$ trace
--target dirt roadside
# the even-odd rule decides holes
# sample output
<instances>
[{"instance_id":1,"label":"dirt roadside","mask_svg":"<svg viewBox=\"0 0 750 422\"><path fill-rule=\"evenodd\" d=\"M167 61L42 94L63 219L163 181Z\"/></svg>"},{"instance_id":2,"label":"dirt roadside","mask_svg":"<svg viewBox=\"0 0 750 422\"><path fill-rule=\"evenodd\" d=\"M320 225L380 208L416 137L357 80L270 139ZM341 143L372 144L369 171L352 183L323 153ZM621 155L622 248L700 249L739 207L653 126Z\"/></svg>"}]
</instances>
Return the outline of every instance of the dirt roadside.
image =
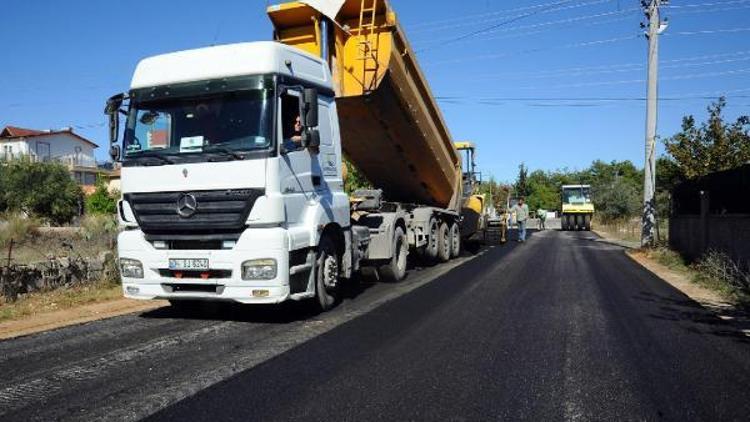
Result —
<instances>
[{"instance_id":1,"label":"dirt roadside","mask_svg":"<svg viewBox=\"0 0 750 422\"><path fill-rule=\"evenodd\" d=\"M141 312L158 308L169 305L167 301L141 301L122 298L84 305L62 310L31 315L20 319L7 321L0 323L0 340L13 338L73 325L109 318L136 312Z\"/></svg>"},{"instance_id":2,"label":"dirt roadside","mask_svg":"<svg viewBox=\"0 0 750 422\"><path fill-rule=\"evenodd\" d=\"M624 247L628 256L634 261L696 302L723 320L730 323L747 336L750 337L750 315L745 311L715 291L699 285L692 281L688 275L671 269L648 256L648 254L638 249L638 242L619 240L606 231L593 231L606 242Z\"/></svg>"}]
</instances>

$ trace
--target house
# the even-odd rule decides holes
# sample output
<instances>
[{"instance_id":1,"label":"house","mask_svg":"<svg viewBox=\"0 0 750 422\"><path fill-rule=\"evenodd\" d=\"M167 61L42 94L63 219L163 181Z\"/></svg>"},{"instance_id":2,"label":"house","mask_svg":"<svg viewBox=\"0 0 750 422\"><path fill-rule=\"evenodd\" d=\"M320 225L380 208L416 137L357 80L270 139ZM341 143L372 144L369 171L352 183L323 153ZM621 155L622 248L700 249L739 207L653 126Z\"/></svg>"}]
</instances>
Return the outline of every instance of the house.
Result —
<instances>
[{"instance_id":1,"label":"house","mask_svg":"<svg viewBox=\"0 0 750 422\"><path fill-rule=\"evenodd\" d=\"M97 175L102 172L97 168L94 152L98 145L76 133L70 127L57 130L36 130L10 126L6 126L0 133L0 161L30 156L33 161L50 162L59 162L68 167L73 178L82 186L91 186L95 184Z\"/></svg>"}]
</instances>

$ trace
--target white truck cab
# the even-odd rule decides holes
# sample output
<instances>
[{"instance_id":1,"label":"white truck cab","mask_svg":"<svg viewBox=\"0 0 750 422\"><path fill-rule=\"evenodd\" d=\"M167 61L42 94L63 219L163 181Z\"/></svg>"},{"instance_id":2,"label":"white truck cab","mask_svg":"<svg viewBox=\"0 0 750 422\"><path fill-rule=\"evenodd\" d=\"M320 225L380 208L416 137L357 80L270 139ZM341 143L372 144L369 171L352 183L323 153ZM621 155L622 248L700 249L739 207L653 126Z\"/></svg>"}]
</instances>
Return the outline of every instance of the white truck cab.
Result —
<instances>
[{"instance_id":1,"label":"white truck cab","mask_svg":"<svg viewBox=\"0 0 750 422\"><path fill-rule=\"evenodd\" d=\"M341 140L330 72L323 59L277 42L253 42L203 48L150 57L139 62L128 93L114 96L107 103L113 143L111 154L122 163L122 197L117 210L122 230L117 239L124 295L134 299L203 300L225 300L246 303L277 303L287 300L317 297L321 308L328 308L334 299L325 292L336 287L339 277L350 275L356 262L351 253L368 241L366 231L352 236L349 201L343 189ZM126 115L122 146L117 142L120 114Z\"/></svg>"}]
</instances>

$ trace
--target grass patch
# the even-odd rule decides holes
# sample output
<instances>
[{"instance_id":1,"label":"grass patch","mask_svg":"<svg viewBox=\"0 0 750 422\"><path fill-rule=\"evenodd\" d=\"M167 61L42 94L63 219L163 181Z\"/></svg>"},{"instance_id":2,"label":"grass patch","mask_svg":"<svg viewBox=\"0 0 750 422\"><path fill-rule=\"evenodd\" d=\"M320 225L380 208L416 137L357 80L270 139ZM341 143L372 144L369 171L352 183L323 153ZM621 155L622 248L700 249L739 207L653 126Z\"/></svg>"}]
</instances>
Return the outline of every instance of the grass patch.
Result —
<instances>
[{"instance_id":1,"label":"grass patch","mask_svg":"<svg viewBox=\"0 0 750 422\"><path fill-rule=\"evenodd\" d=\"M659 248L641 250L646 256L671 270L682 274L693 283L711 290L717 293L728 301L743 306L750 306L750 273L742 269L725 254L711 250L695 263L689 263L678 253L666 247L657 247Z\"/></svg>"},{"instance_id":2,"label":"grass patch","mask_svg":"<svg viewBox=\"0 0 750 422\"><path fill-rule=\"evenodd\" d=\"M12 303L8 303L0 297L0 322L18 319L34 315L68 309L88 304L102 302L122 298L122 288L120 284L103 282L81 286L66 288L61 288L49 291L37 292L25 295Z\"/></svg>"},{"instance_id":3,"label":"grass patch","mask_svg":"<svg viewBox=\"0 0 750 422\"><path fill-rule=\"evenodd\" d=\"M12 238L15 244L22 241L25 239L34 235L39 224L39 223L36 219L25 217L16 213L9 213L0 217L0 248L7 248Z\"/></svg>"}]
</instances>

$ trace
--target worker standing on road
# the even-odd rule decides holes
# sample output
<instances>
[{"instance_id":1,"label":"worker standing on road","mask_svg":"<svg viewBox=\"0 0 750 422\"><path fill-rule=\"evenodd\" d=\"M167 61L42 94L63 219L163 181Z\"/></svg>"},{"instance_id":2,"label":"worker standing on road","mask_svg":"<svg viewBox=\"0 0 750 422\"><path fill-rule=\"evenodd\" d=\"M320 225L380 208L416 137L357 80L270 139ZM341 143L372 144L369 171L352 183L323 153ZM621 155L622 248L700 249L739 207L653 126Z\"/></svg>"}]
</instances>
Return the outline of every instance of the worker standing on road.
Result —
<instances>
[{"instance_id":1,"label":"worker standing on road","mask_svg":"<svg viewBox=\"0 0 750 422\"><path fill-rule=\"evenodd\" d=\"M529 216L529 209L527 204L525 204L525 197L520 197L518 203L518 204L514 206L514 210L516 215L516 220L518 227L518 242L525 242L526 236L526 226L527 220Z\"/></svg>"},{"instance_id":2,"label":"worker standing on road","mask_svg":"<svg viewBox=\"0 0 750 422\"><path fill-rule=\"evenodd\" d=\"M539 221L539 230L545 230L546 228L545 224L546 220L546 214L547 214L546 210L542 209L538 209L536 213Z\"/></svg>"}]
</instances>

